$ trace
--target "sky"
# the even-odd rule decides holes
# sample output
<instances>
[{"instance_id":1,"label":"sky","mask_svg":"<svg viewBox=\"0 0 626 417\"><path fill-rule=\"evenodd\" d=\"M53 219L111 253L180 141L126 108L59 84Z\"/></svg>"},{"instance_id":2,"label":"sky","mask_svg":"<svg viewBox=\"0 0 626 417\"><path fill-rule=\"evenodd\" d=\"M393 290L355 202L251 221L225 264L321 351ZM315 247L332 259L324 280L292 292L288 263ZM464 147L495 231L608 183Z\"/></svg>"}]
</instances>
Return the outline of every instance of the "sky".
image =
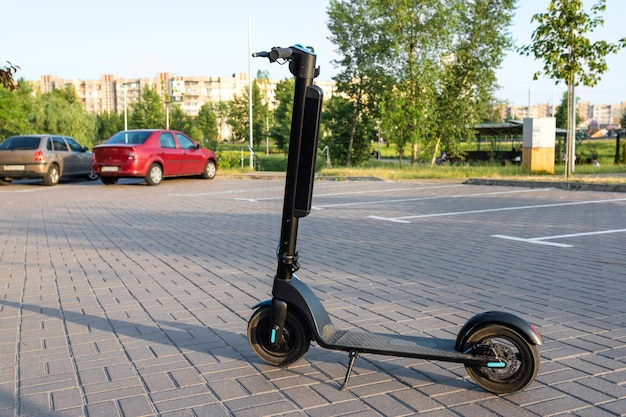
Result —
<instances>
[{"instance_id":1,"label":"sky","mask_svg":"<svg viewBox=\"0 0 626 417\"><path fill-rule=\"evenodd\" d=\"M41 75L55 75L65 79L95 80L104 74L113 74L125 78L150 78L161 72L170 72L178 76L231 76L235 73L250 71L254 75L259 70L268 70L272 79L291 77L287 67L269 63L267 59L249 59L249 52L268 50L272 47L302 44L314 47L321 70L319 80L330 80L338 71L331 62L337 58L334 45L328 40L327 17L328 0L224 0L111 0L94 2L87 0L21 0L2 4L2 34L0 38L0 65L5 66L7 61L20 67L16 76L28 80L38 80ZM566 87L545 78L533 81L533 74L542 68L541 62L510 51L496 72L500 88L496 93L496 97L513 105L560 102ZM579 101L594 104L616 104L626 100L626 49L607 57L608 70L594 88L580 86L576 91ZM529 44L536 25L530 23L533 14L547 11L549 0L520 0L510 32L517 46ZM588 36L592 39L599 39L615 42L626 35L626 0L606 0L605 25ZM596 0L583 0L587 11Z\"/></svg>"}]
</instances>

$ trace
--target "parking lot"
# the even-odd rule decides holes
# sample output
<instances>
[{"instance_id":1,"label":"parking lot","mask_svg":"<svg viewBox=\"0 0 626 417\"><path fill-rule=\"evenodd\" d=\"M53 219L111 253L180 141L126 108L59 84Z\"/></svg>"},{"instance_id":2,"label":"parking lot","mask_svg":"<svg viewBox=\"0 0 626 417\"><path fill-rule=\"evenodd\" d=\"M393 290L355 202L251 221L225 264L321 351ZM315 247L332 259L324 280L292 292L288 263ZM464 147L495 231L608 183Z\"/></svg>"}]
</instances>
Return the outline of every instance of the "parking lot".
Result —
<instances>
[{"instance_id":1,"label":"parking lot","mask_svg":"<svg viewBox=\"0 0 626 417\"><path fill-rule=\"evenodd\" d=\"M498 397L484 391L471 381L462 365L364 354L357 360L348 391L339 391L348 363L348 354L322 349L314 344L302 361L286 369L272 367L259 360L249 347L245 331L254 304L270 297L282 211L283 179L227 179L219 176L214 180L173 179L153 188L131 179L110 187L97 182L64 182L52 188L30 180L0 188L0 416L54 415L59 416L408 416L626 416L626 194L535 188L469 185L455 182L316 181L311 216L300 220L298 247L301 268L296 274L316 292L338 327L447 338L453 338L468 318L481 311L502 310L518 314L536 326L544 336L538 379L525 391Z\"/></svg>"}]
</instances>

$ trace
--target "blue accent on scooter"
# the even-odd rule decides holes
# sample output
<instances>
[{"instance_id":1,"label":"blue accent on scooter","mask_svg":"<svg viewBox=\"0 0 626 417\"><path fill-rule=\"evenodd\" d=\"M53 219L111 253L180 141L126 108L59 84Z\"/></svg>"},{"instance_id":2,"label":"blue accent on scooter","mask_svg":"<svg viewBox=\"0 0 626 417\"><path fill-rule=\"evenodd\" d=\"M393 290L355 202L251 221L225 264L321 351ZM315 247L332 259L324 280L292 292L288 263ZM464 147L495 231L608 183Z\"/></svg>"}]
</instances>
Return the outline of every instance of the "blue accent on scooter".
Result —
<instances>
[{"instance_id":1,"label":"blue accent on scooter","mask_svg":"<svg viewBox=\"0 0 626 417\"><path fill-rule=\"evenodd\" d=\"M488 364L487 362L487 367L492 368L502 368L506 367L506 363L502 362L489 362Z\"/></svg>"}]
</instances>

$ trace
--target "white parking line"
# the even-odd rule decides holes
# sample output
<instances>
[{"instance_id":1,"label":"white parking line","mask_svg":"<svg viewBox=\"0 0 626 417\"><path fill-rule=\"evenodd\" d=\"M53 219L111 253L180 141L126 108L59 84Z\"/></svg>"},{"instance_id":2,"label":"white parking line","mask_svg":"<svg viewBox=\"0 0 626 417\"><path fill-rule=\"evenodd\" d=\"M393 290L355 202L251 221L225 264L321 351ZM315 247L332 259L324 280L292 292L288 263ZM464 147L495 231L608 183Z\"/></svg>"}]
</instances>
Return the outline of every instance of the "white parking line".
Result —
<instances>
[{"instance_id":1,"label":"white parking line","mask_svg":"<svg viewBox=\"0 0 626 417\"><path fill-rule=\"evenodd\" d=\"M41 189L37 189L33 188L34 189L27 189L29 190L24 189L20 190L12 190L8 189L4 190L0 190L0 193L22 193L39 192L40 190ZM56 189L60 188L62 187L57 186Z\"/></svg>"},{"instance_id":2,"label":"white parking line","mask_svg":"<svg viewBox=\"0 0 626 417\"><path fill-rule=\"evenodd\" d=\"M553 242L549 242L549 240L563 239L575 237L607 234L618 233L625 233L626 229L613 229L615 230L610 230L591 232L586 232L570 234L550 236L531 238L523 238L498 234L489 236L492 237L499 238L517 241L521 242L553 246L566 248L571 247L574 245L557 243Z\"/></svg>"},{"instance_id":3,"label":"white parking line","mask_svg":"<svg viewBox=\"0 0 626 417\"><path fill-rule=\"evenodd\" d=\"M545 188L547 189L518 190L471 194L461 194L446 196L419 197L402 199L386 200L380 200L361 202L331 204L311 207L319 210L329 208L348 206L382 204L412 201L419 201L452 198L463 198L480 196L519 193L529 192L544 191L552 190L552 188ZM394 221L397 219L403 219L406 217L392 218L388 218L376 216L370 216L368 217L383 220Z\"/></svg>"},{"instance_id":4,"label":"white parking line","mask_svg":"<svg viewBox=\"0 0 626 417\"><path fill-rule=\"evenodd\" d=\"M349 192L341 192L322 194L315 194L314 198L351 195L358 194L369 194L402 191L408 191L428 189L435 189L453 187L463 187L463 184L453 184L455 185L435 186L416 187L408 188L382 189L378 190L351 191ZM235 198L235 200L252 202L276 200L281 200L285 197L281 195L282 196L276 197L252 198ZM329 205L327 206L315 206L311 209L318 209L327 207L331 207L334 205ZM320 188L319 184L316 189Z\"/></svg>"},{"instance_id":5,"label":"white parking line","mask_svg":"<svg viewBox=\"0 0 626 417\"><path fill-rule=\"evenodd\" d=\"M452 216L482 213L505 211L541 208L545 208L591 204L626 201L626 198L620 198L618 199L611 199L590 201L574 202L548 204L524 206L505 207L501 208L475 210L458 212L449 212L420 215L396 217L389 218L378 216L368 216L368 218L393 222L404 223L410 223L409 219L416 219L432 217ZM542 189L544 192L550 189ZM540 190L531 190L535 192Z\"/></svg>"},{"instance_id":6,"label":"white parking line","mask_svg":"<svg viewBox=\"0 0 626 417\"><path fill-rule=\"evenodd\" d=\"M271 191L279 191L285 188L282 186L277 186L273 187L254 188L242 189L238 189L219 191L214 191L198 193L193 193L173 194L174 196L189 197L195 197L210 196L230 194L244 193L248 192Z\"/></svg>"}]
</instances>

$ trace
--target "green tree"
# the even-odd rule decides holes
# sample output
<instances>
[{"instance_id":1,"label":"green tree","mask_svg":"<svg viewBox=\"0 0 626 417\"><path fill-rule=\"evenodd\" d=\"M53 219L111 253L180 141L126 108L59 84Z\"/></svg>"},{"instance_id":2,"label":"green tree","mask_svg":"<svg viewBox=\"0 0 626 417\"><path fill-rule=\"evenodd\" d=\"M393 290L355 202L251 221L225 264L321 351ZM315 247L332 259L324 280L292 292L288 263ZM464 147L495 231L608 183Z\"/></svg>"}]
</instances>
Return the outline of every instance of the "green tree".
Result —
<instances>
[{"instance_id":1,"label":"green tree","mask_svg":"<svg viewBox=\"0 0 626 417\"><path fill-rule=\"evenodd\" d=\"M395 134L396 140L411 144L411 163L417 162L420 145L433 140L432 130L437 123L445 123L438 119L436 101L437 94L442 85L441 79L442 61L450 52L453 30L457 27L459 2L455 0L446 2L434 0L403 1L385 0L377 0L373 2L382 21L380 26L390 48L379 58L394 81L394 88L387 89L387 94L397 94L401 100L386 98L385 103L397 103L392 107L386 110L386 114L394 114L394 120L404 120L401 128L408 131ZM401 149L400 158L404 155L405 145Z\"/></svg>"},{"instance_id":2,"label":"green tree","mask_svg":"<svg viewBox=\"0 0 626 417\"><path fill-rule=\"evenodd\" d=\"M131 106L131 112L128 125L130 129L161 128L165 128L166 115L165 114L165 108L158 93L154 90L150 88L145 88L141 93L138 101Z\"/></svg>"},{"instance_id":3,"label":"green tree","mask_svg":"<svg viewBox=\"0 0 626 417\"><path fill-rule=\"evenodd\" d=\"M19 80L17 88L12 90L4 87L0 87L0 139L12 135L29 133L31 130L31 126L29 117L32 112L33 100L32 90L29 85L22 80Z\"/></svg>"},{"instance_id":4,"label":"green tree","mask_svg":"<svg viewBox=\"0 0 626 417\"><path fill-rule=\"evenodd\" d=\"M169 113L169 128L175 130L188 134L191 129L193 125L193 118L185 114L180 105L175 104L171 106Z\"/></svg>"},{"instance_id":5,"label":"green tree","mask_svg":"<svg viewBox=\"0 0 626 417\"><path fill-rule=\"evenodd\" d=\"M561 102L557 109L555 113L556 124L556 128L567 129L568 117L568 93L567 91L563 93ZM577 108L576 113L576 123L577 127L581 122L582 120Z\"/></svg>"},{"instance_id":6,"label":"green tree","mask_svg":"<svg viewBox=\"0 0 626 417\"><path fill-rule=\"evenodd\" d=\"M333 147L345 146L344 151L331 153L336 161L336 155L340 154L345 156L345 166L351 166L355 161L351 158L361 154L362 143L356 143L360 140L365 140L369 145L368 138L359 135L367 119L375 118L379 110L378 104L383 91L385 78L382 68L376 60L377 55L386 50L385 38L379 35L382 31L381 20L368 0L355 0L351 1L331 0L328 9L329 20L328 27L331 33L330 40L335 44L340 58L334 62L341 70L334 79L337 84L337 91L352 103L335 102L332 111L343 113L348 109L352 113L344 113L344 123L350 127L347 131L337 135L337 125L333 130ZM338 141L343 140L343 145Z\"/></svg>"},{"instance_id":7,"label":"green tree","mask_svg":"<svg viewBox=\"0 0 626 417\"><path fill-rule=\"evenodd\" d=\"M33 104L33 110L31 114L31 127L34 131L42 133L51 133L72 136L85 146L91 147L94 145L96 136L96 116L87 113L79 102L74 91L73 87L69 86L63 89L57 89L47 93L37 95Z\"/></svg>"},{"instance_id":8,"label":"green tree","mask_svg":"<svg viewBox=\"0 0 626 417\"><path fill-rule=\"evenodd\" d=\"M459 0L365 0L347 1L333 0L329 9L329 28L342 58L336 62L342 70L336 79L338 83L338 91L353 101L355 114L345 120L355 127L367 114L369 118L382 118L383 129L403 152L410 146L412 163L416 162L421 154L428 151L433 161L441 146L450 151L457 147L459 140L474 138L471 126L489 117L488 111L496 86L495 69L500 65L504 52L513 45L508 32L516 0L477 0L470 2Z\"/></svg>"},{"instance_id":9,"label":"green tree","mask_svg":"<svg viewBox=\"0 0 626 417\"><path fill-rule=\"evenodd\" d=\"M497 87L495 70L500 64L505 51L513 45L508 32L510 26L516 0L477 0L472 2L458 1L441 2L434 0L408 1L378 0L379 14L385 18L391 53L386 56L386 66L396 81L393 89L387 89L387 93L401 96L401 105L391 112L404 112L405 128L411 133L398 136L411 144L411 159L414 163L421 152L428 151L432 164L443 146L451 153L458 153L459 141L474 139L472 126L489 117L489 107L493 100L493 93ZM398 101L391 98L386 103Z\"/></svg>"},{"instance_id":10,"label":"green tree","mask_svg":"<svg viewBox=\"0 0 626 417\"><path fill-rule=\"evenodd\" d=\"M12 65L11 63L7 61L7 66L0 67L0 86L4 87L4 88L12 91L17 88L19 83L15 80L14 76L19 68L19 66Z\"/></svg>"},{"instance_id":11,"label":"green tree","mask_svg":"<svg viewBox=\"0 0 626 417\"><path fill-rule=\"evenodd\" d=\"M405 117L406 113L412 111L407 107L413 105L407 97L406 91L399 88L394 88L385 96L381 102L381 116L382 122L381 126L384 138L388 141L396 145L398 161L401 166L405 156L405 152L413 134L413 122Z\"/></svg>"},{"instance_id":12,"label":"green tree","mask_svg":"<svg viewBox=\"0 0 626 417\"><path fill-rule=\"evenodd\" d=\"M198 114L194 120L193 125L200 131L202 142L205 147L213 150L217 149L218 135L218 125L217 116L212 103L204 103L199 110Z\"/></svg>"},{"instance_id":13,"label":"green tree","mask_svg":"<svg viewBox=\"0 0 626 417\"><path fill-rule=\"evenodd\" d=\"M441 86L436 102L437 114L439 122L433 125L434 145L431 161L433 165L441 147L445 148L448 153L459 154L459 141L469 141L475 137L474 125L489 117L489 110L497 84L494 68L499 68L506 49L512 48L512 41L507 33L513 16L515 0L477 0L467 6L466 10L460 14L450 54L443 60L441 68Z\"/></svg>"},{"instance_id":14,"label":"green tree","mask_svg":"<svg viewBox=\"0 0 626 417\"><path fill-rule=\"evenodd\" d=\"M293 77L279 82L276 88L275 97L277 104L274 114L274 122L269 132L270 136L274 141L276 145L280 150L287 151L290 137L291 119L292 114L295 83Z\"/></svg>"},{"instance_id":15,"label":"green tree","mask_svg":"<svg viewBox=\"0 0 626 417\"><path fill-rule=\"evenodd\" d=\"M568 93L564 91L560 105L558 106L554 115L556 123L556 127L562 129L567 129L568 115Z\"/></svg>"},{"instance_id":16,"label":"green tree","mask_svg":"<svg viewBox=\"0 0 626 417\"><path fill-rule=\"evenodd\" d=\"M229 113L227 122L230 127L233 141L244 142L249 140L249 128L250 124L249 109L249 93L247 89L242 95L236 95L233 101L229 103ZM267 105L262 102L260 88L256 80L252 84L252 93L253 145L256 146L265 138L266 126Z\"/></svg>"},{"instance_id":17,"label":"green tree","mask_svg":"<svg viewBox=\"0 0 626 417\"><path fill-rule=\"evenodd\" d=\"M96 116L96 143L99 143L105 141L116 133L123 130L124 126L123 115L118 113L112 112L104 112Z\"/></svg>"},{"instance_id":18,"label":"green tree","mask_svg":"<svg viewBox=\"0 0 626 417\"><path fill-rule=\"evenodd\" d=\"M230 104L227 102L219 101L213 105L213 109L217 120L217 141L220 142L226 140L225 133L227 130L227 122L229 114Z\"/></svg>"},{"instance_id":19,"label":"green tree","mask_svg":"<svg viewBox=\"0 0 626 417\"><path fill-rule=\"evenodd\" d=\"M343 164L349 159L353 164L357 164L369 158L369 154L371 141L375 136L375 126L373 120L364 115L364 119L355 126L346 122L355 112L355 103L344 97L336 95L327 101L323 111L324 129L325 134L320 141L321 147L328 146L333 164ZM352 136L354 139L352 148L346 146L347 140ZM351 152L350 158L346 153Z\"/></svg>"},{"instance_id":20,"label":"green tree","mask_svg":"<svg viewBox=\"0 0 626 417\"><path fill-rule=\"evenodd\" d=\"M586 37L586 33L591 33L595 28L604 24L602 14L606 8L606 0L598 0L591 8L591 15L583 10L582 0L551 0L546 13L539 13L532 16L532 21L538 23L537 29L533 32L530 45L523 46L519 49L522 54L531 55L544 63L543 69L535 74L535 80L542 74L554 79L558 82L563 81L567 83L568 89L568 133L565 178L570 177L573 171L575 127L575 121L571 118L575 104L573 98L573 88L581 83L586 86L593 87L600 80L601 76L608 68L606 61L606 56L626 46L626 39L622 38L615 43L611 43L603 40L593 41Z\"/></svg>"}]
</instances>

